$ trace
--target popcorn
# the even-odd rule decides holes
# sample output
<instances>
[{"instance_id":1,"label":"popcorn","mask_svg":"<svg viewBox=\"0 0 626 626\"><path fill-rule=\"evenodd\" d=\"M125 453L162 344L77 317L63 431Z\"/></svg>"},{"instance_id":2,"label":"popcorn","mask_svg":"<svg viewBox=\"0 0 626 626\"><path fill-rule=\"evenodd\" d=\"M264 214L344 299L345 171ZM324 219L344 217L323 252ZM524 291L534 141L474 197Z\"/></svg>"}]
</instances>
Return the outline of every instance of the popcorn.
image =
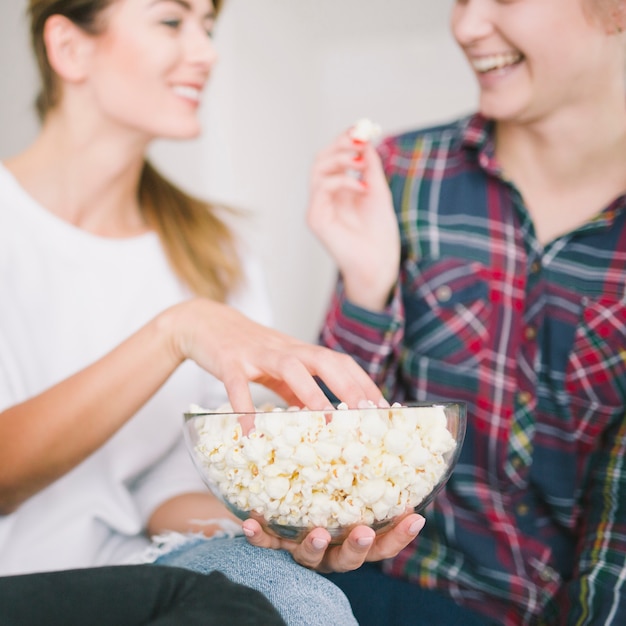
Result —
<instances>
[{"instance_id":1,"label":"popcorn","mask_svg":"<svg viewBox=\"0 0 626 626\"><path fill-rule=\"evenodd\" d=\"M382 130L380 126L374 123L370 120L366 118L362 118L356 122L350 132L352 138L362 141L373 141L380 135Z\"/></svg>"},{"instance_id":2,"label":"popcorn","mask_svg":"<svg viewBox=\"0 0 626 626\"><path fill-rule=\"evenodd\" d=\"M296 527L324 526L330 529L357 524L369 525L391 519L420 504L442 478L447 468L445 455L454 450L457 442L448 430L444 407L401 407L397 404L388 409L370 408L346 411L345 404L332 412L301 411L293 408L255 414L255 429L244 436L236 414L224 415L225 408L218 410L222 415L208 415L197 421L198 437L196 451L207 478L228 504L242 511L255 512L270 523ZM206 412L199 408L193 412Z\"/></svg>"}]
</instances>

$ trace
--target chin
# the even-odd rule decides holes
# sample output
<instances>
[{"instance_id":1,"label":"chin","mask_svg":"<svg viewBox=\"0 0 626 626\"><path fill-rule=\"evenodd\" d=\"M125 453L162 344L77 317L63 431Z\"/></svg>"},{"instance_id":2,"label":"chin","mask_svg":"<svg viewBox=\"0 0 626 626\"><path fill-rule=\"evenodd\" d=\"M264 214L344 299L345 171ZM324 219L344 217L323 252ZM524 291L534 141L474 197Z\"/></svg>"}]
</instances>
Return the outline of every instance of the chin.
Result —
<instances>
[{"instance_id":1,"label":"chin","mask_svg":"<svg viewBox=\"0 0 626 626\"><path fill-rule=\"evenodd\" d=\"M495 99L488 98L481 98L479 105L479 113L484 117L496 121L515 121L520 119L522 114L522 109L518 103L506 102L501 99L496 102Z\"/></svg>"},{"instance_id":2,"label":"chin","mask_svg":"<svg viewBox=\"0 0 626 626\"><path fill-rule=\"evenodd\" d=\"M202 128L199 124L191 126L166 129L168 130L163 129L159 134L160 138L171 140L190 140L198 138L202 133Z\"/></svg>"}]
</instances>

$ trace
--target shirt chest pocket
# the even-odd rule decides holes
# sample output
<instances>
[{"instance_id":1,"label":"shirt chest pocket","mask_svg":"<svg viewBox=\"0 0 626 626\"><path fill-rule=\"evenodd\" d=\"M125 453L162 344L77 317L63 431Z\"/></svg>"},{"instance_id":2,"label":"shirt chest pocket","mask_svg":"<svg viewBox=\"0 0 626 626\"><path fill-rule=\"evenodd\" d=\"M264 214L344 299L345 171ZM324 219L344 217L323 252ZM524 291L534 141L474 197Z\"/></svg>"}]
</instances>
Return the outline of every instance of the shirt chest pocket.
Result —
<instances>
[{"instance_id":1,"label":"shirt chest pocket","mask_svg":"<svg viewBox=\"0 0 626 626\"><path fill-rule=\"evenodd\" d=\"M491 307L489 300L489 285L486 268L480 264L461 259L447 259L439 260L407 261L404 267L405 274L403 299L406 317L406 343L412 347L415 357L424 357L445 362L458 367L473 367L482 360L489 334Z\"/></svg>"},{"instance_id":2,"label":"shirt chest pocket","mask_svg":"<svg viewBox=\"0 0 626 626\"><path fill-rule=\"evenodd\" d=\"M596 299L584 298L582 314L576 330L573 347L570 353L566 371L566 388L569 394L573 413L591 428L601 429L605 418L624 413L626 402L626 297L604 296ZM592 412L594 417L589 419Z\"/></svg>"}]
</instances>

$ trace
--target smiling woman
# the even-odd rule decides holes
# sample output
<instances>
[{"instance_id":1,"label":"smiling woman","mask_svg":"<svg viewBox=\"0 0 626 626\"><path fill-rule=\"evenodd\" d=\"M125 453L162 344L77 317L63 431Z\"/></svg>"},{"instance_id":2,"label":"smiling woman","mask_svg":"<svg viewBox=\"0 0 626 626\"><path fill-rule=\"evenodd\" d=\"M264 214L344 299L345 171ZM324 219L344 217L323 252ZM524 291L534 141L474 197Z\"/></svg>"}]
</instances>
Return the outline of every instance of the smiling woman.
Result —
<instances>
[{"instance_id":1,"label":"smiling woman","mask_svg":"<svg viewBox=\"0 0 626 626\"><path fill-rule=\"evenodd\" d=\"M419 614L424 623L457 624L616 626L626 624L626 358L626 107L625 0L456 0L451 13L452 32L480 87L476 113L445 124L412 130L384 139L377 149L343 134L318 158L313 171L309 223L336 260L341 276L321 334L324 344L354 355L393 400L401 402L457 399L468 403L468 428L458 467L426 515L428 521L420 538L384 564L330 577L348 593L360 626L405 626Z\"/></svg>"},{"instance_id":2,"label":"smiling woman","mask_svg":"<svg viewBox=\"0 0 626 626\"><path fill-rule=\"evenodd\" d=\"M43 86L36 100L37 110L42 120L60 104L62 90L82 82L83 74L70 74L68 83L64 85L60 72L75 72L81 69L63 65L53 70L50 63L47 41L63 37L68 20L84 32L83 41L101 52L94 61L97 73L94 89L98 104L105 113L128 126L145 132L145 142L155 137L187 138L195 136L201 131L195 110L215 59L215 53L209 37L222 2L200 3L200 12L195 15L192 4L183 0L158 0L142 3L116 3L109 1L62 0L55 2L32 0L31 5L31 37ZM141 222L158 233L170 262L181 278L196 292L222 301L240 274L231 235L219 217L217 208L190 196L164 179L149 162L144 162L139 189ZM186 48L191 48L191 62L184 65L179 61ZM119 29L109 28L111 19L121 24Z\"/></svg>"},{"instance_id":3,"label":"smiling woman","mask_svg":"<svg viewBox=\"0 0 626 626\"><path fill-rule=\"evenodd\" d=\"M198 105L216 59L211 34L219 5L203 0L31 0L32 38L42 78L42 91L37 101L42 128L30 147L0 164L0 302L11 302L0 313L0 575L147 560L206 572L217 570L266 594L290 624L350 624L355 622L343 593L312 569L352 569L367 560L389 558L418 534L424 519L410 514L381 540L367 527L357 526L341 545L331 546L327 530L316 528L298 544L269 538L253 519L240 523L205 488L186 451L182 437L182 414L190 403L216 407L228 399L238 412L254 409L249 382L261 383L292 405L323 409L331 402L318 383L320 378L350 407L366 402L385 404L380 391L352 358L294 339L264 326L270 316L258 265L224 221L224 210L188 195L157 173L146 159L147 148L155 138L189 139L199 134Z\"/></svg>"}]
</instances>

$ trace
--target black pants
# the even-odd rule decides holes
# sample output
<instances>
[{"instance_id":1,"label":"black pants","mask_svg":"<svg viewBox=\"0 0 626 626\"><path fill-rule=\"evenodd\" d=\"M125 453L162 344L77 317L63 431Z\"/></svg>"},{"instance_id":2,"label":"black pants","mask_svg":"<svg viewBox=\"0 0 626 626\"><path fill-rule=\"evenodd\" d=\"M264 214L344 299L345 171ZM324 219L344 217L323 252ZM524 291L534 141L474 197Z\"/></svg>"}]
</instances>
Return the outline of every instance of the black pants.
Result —
<instances>
[{"instance_id":1,"label":"black pants","mask_svg":"<svg viewBox=\"0 0 626 626\"><path fill-rule=\"evenodd\" d=\"M152 565L115 566L15 576L0 577L0 626L250 626L285 626L284 622L265 596L253 589L234 583L218 572L207 575L173 567Z\"/></svg>"}]
</instances>

